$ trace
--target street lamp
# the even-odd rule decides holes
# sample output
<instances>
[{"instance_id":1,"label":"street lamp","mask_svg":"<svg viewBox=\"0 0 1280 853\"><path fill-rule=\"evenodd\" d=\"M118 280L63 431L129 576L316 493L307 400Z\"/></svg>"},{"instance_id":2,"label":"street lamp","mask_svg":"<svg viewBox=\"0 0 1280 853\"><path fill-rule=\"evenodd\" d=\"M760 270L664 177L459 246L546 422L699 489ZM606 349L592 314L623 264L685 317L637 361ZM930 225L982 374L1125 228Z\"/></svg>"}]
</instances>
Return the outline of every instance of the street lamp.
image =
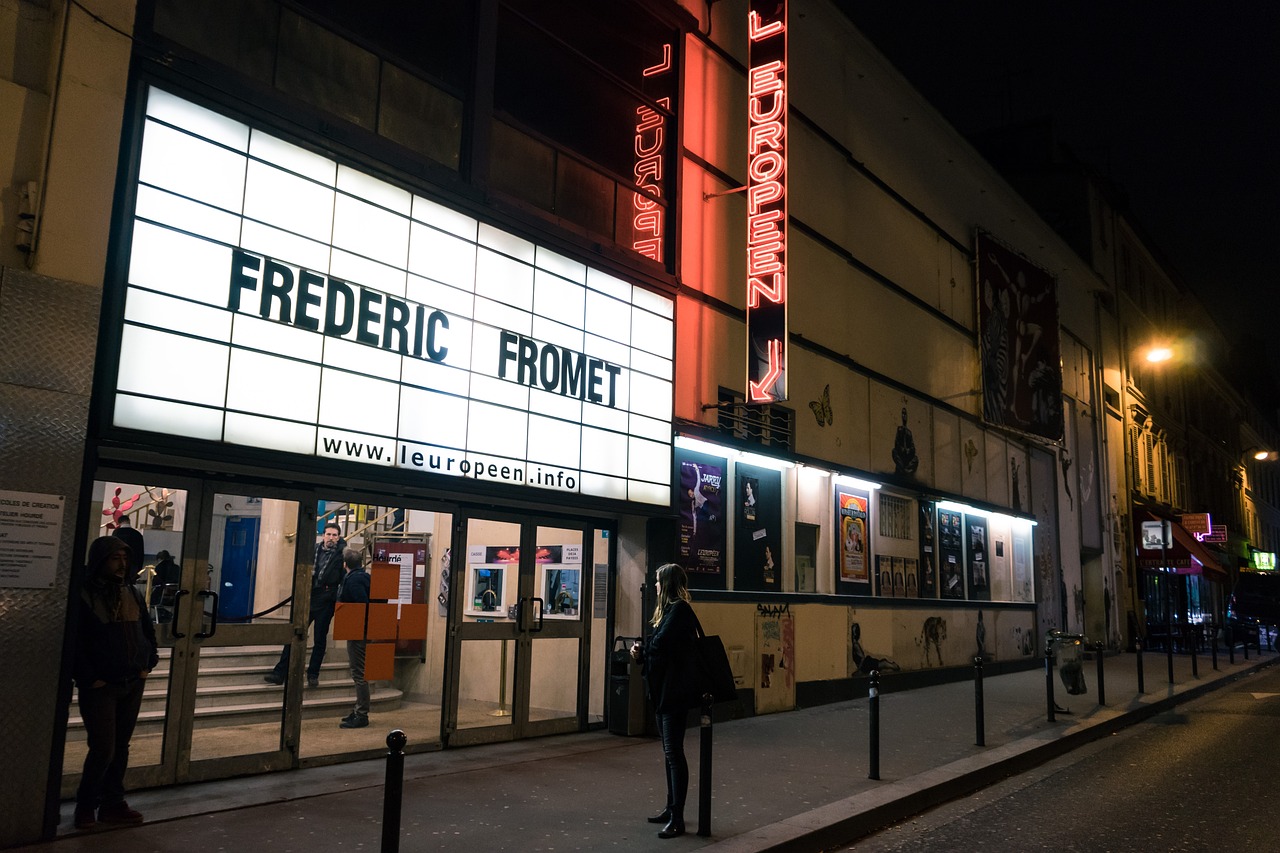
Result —
<instances>
[{"instance_id":1,"label":"street lamp","mask_svg":"<svg viewBox=\"0 0 1280 853\"><path fill-rule=\"evenodd\" d=\"M1275 461L1280 457L1280 453L1274 450L1258 449L1252 449L1250 453L1253 459L1260 462L1267 461Z\"/></svg>"},{"instance_id":2,"label":"street lamp","mask_svg":"<svg viewBox=\"0 0 1280 853\"><path fill-rule=\"evenodd\" d=\"M1149 363L1156 364L1166 362L1172 360L1174 356L1172 347L1165 345L1156 345L1148 349L1145 355L1145 360Z\"/></svg>"}]
</instances>

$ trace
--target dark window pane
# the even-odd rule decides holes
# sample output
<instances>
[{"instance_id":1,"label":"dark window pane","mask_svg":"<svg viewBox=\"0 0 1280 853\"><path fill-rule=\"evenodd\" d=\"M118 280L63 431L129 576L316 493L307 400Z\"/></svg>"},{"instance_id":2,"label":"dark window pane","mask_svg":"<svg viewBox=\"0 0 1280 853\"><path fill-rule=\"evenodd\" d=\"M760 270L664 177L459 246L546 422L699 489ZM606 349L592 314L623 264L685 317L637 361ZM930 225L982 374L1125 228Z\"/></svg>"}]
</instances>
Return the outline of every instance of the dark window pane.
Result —
<instances>
[{"instance_id":1,"label":"dark window pane","mask_svg":"<svg viewBox=\"0 0 1280 853\"><path fill-rule=\"evenodd\" d=\"M379 115L379 134L455 170L459 168L462 126L462 102L431 84L391 64L384 64Z\"/></svg>"},{"instance_id":2,"label":"dark window pane","mask_svg":"<svg viewBox=\"0 0 1280 853\"><path fill-rule=\"evenodd\" d=\"M561 156L558 161L555 212L565 219L598 234L611 235L614 231L613 225L614 221L615 181L567 156Z\"/></svg>"},{"instance_id":3,"label":"dark window pane","mask_svg":"<svg viewBox=\"0 0 1280 853\"><path fill-rule=\"evenodd\" d=\"M555 152L551 147L528 136L501 122L495 121L492 126L492 158L490 172L490 181L492 186L550 212L554 207Z\"/></svg>"},{"instance_id":4,"label":"dark window pane","mask_svg":"<svg viewBox=\"0 0 1280 853\"><path fill-rule=\"evenodd\" d=\"M222 0L216 4L203 0L156 0L154 30L161 35L210 58L250 78L267 84L271 83L279 13L278 5L268 0Z\"/></svg>"},{"instance_id":5,"label":"dark window pane","mask_svg":"<svg viewBox=\"0 0 1280 853\"><path fill-rule=\"evenodd\" d=\"M282 91L367 129L375 131L379 62L375 55L358 47L329 30L285 9L282 13L276 86Z\"/></svg>"}]
</instances>

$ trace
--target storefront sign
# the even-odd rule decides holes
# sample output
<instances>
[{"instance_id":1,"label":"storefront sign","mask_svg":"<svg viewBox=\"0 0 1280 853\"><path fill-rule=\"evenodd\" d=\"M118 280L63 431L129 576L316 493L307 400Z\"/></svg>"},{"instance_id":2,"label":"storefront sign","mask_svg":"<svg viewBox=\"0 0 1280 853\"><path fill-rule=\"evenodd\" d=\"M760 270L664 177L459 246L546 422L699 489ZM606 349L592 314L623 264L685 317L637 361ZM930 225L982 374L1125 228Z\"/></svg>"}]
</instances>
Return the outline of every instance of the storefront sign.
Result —
<instances>
[{"instance_id":1,"label":"storefront sign","mask_svg":"<svg viewBox=\"0 0 1280 853\"><path fill-rule=\"evenodd\" d=\"M788 213L786 188L788 95L787 88L787 16L785 0L751 0L748 23L748 105L747 274L748 402L759 403L787 400L787 265Z\"/></svg>"},{"instance_id":2,"label":"storefront sign","mask_svg":"<svg viewBox=\"0 0 1280 853\"><path fill-rule=\"evenodd\" d=\"M29 588L53 588L58 563L65 496L0 490L0 587Z\"/></svg>"},{"instance_id":3,"label":"storefront sign","mask_svg":"<svg viewBox=\"0 0 1280 853\"><path fill-rule=\"evenodd\" d=\"M1211 534L1212 530L1211 517L1209 513L1193 513L1180 515L1179 522L1185 530L1203 541L1203 537Z\"/></svg>"},{"instance_id":4,"label":"storefront sign","mask_svg":"<svg viewBox=\"0 0 1280 853\"><path fill-rule=\"evenodd\" d=\"M1212 533L1198 537L1202 543L1224 543L1228 541L1227 528L1225 524L1211 524Z\"/></svg>"},{"instance_id":5,"label":"storefront sign","mask_svg":"<svg viewBox=\"0 0 1280 853\"><path fill-rule=\"evenodd\" d=\"M657 505L671 502L673 301L356 170L153 88L142 142L113 425L229 444Z\"/></svg>"},{"instance_id":6,"label":"storefront sign","mask_svg":"<svg viewBox=\"0 0 1280 853\"><path fill-rule=\"evenodd\" d=\"M664 183L663 162L667 139L667 125L666 114L642 104L637 110L634 147L636 159L634 174L637 185L648 193L642 192L633 194L632 226L634 237L632 248L640 254L653 260L661 262L665 260L665 208L659 201ZM663 61L643 70L642 75L647 78L669 74L674 70L672 44L663 44ZM657 103L663 110L670 111L670 97L657 99Z\"/></svg>"}]
</instances>

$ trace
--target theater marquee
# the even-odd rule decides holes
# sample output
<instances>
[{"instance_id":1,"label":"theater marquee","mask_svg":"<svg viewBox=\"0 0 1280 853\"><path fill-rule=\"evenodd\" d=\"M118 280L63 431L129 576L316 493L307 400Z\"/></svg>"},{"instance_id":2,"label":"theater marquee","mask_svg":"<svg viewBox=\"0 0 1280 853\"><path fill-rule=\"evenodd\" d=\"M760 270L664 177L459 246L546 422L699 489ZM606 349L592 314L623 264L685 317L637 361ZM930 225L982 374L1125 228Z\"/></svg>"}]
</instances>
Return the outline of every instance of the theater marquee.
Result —
<instances>
[{"instance_id":1,"label":"theater marquee","mask_svg":"<svg viewBox=\"0 0 1280 853\"><path fill-rule=\"evenodd\" d=\"M658 505L670 504L673 323L672 301L419 196L154 88L148 98L133 227L113 422L114 426L298 454Z\"/></svg>"}]
</instances>

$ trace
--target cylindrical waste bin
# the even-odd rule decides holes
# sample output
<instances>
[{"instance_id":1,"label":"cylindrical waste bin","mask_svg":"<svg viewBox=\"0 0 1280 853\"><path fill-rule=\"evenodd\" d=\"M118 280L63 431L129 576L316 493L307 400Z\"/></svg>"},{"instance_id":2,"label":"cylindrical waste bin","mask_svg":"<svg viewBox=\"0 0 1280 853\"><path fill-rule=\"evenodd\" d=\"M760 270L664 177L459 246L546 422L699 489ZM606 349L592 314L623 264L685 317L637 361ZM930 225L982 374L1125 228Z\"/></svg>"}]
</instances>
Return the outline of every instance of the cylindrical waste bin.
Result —
<instances>
[{"instance_id":1,"label":"cylindrical waste bin","mask_svg":"<svg viewBox=\"0 0 1280 853\"><path fill-rule=\"evenodd\" d=\"M608 715L608 726L611 733L628 736L645 735L647 703L641 665L631 660L629 649L640 638L617 636L611 652Z\"/></svg>"}]
</instances>

